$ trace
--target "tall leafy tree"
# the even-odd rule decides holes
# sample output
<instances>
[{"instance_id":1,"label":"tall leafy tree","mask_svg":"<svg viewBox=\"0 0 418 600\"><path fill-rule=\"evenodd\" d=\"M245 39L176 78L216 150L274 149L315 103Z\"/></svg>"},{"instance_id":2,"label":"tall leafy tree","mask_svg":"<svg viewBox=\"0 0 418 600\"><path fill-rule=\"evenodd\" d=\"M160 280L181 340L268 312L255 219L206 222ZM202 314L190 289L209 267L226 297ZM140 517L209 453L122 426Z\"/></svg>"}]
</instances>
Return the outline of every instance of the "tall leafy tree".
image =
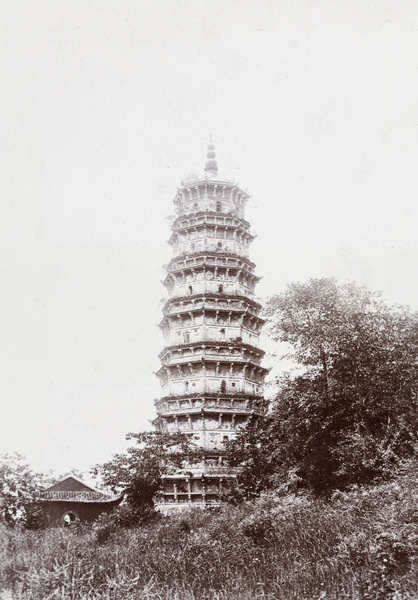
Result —
<instances>
[{"instance_id":1,"label":"tall leafy tree","mask_svg":"<svg viewBox=\"0 0 418 600\"><path fill-rule=\"evenodd\" d=\"M254 453L254 430L245 432L231 448L232 460L238 462L240 454L246 466L242 477L252 478L254 489L290 481L322 491L388 476L400 461L414 453L417 441L418 341L418 318L405 307L388 307L379 294L353 284L338 285L334 279L313 279L306 283L292 283L284 293L269 298L266 310L269 321L269 332L275 341L288 343L289 354L299 366L301 374L294 377L282 376L277 380L277 394L268 417L258 425L258 435L264 439L259 446L261 456L257 460L264 468L253 469L254 455L248 463L250 452Z\"/></svg>"},{"instance_id":2,"label":"tall leafy tree","mask_svg":"<svg viewBox=\"0 0 418 600\"><path fill-rule=\"evenodd\" d=\"M144 512L153 507L153 499L163 485L163 476L174 472L199 454L191 437L181 433L154 432L128 433L125 439L135 441L135 445L127 449L125 453L117 454L109 461L92 469L93 475L100 478L101 482L117 493L124 492L128 503L136 512L139 520Z\"/></svg>"}]
</instances>

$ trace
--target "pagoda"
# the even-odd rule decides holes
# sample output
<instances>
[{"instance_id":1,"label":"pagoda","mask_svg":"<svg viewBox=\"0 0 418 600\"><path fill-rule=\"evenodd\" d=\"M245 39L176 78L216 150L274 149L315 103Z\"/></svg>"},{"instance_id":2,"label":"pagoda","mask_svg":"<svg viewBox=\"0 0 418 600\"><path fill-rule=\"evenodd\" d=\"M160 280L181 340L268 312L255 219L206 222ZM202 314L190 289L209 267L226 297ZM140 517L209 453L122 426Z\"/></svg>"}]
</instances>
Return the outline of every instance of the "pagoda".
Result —
<instances>
[{"instance_id":1,"label":"pagoda","mask_svg":"<svg viewBox=\"0 0 418 600\"><path fill-rule=\"evenodd\" d=\"M249 247L255 236L245 218L245 205L250 197L235 182L219 177L213 144L209 143L204 177L189 175L181 184L174 199L176 213L169 242L174 254L166 268L167 274L164 281L168 294L163 310L163 318L160 324L165 340L164 350L159 355L162 365L157 374L162 388L162 397L155 401L157 416L154 423L159 432L181 432L191 435L204 456L198 465L186 465L175 474L164 476L164 489L156 500L157 509L165 513L192 504L202 506L217 505L240 470L227 465L224 456L225 444L235 436L238 429L264 413L263 384L267 369L260 365L265 352L259 348L260 331L264 322L260 315L261 306L254 298L254 291L259 278L254 272L255 266L249 258Z\"/></svg>"}]
</instances>

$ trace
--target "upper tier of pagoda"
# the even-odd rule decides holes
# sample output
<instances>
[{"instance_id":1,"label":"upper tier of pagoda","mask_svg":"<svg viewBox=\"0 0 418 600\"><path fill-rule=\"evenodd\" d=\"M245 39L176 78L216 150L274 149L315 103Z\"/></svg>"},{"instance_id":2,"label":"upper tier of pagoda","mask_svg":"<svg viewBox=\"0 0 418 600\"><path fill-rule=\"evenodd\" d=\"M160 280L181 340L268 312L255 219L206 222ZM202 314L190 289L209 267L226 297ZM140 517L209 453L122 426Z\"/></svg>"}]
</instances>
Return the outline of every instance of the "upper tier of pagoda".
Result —
<instances>
[{"instance_id":1,"label":"upper tier of pagoda","mask_svg":"<svg viewBox=\"0 0 418 600\"><path fill-rule=\"evenodd\" d=\"M174 225L174 230L179 226L184 225L183 218L198 213L203 213L202 218L209 213L218 217L227 216L242 220L244 228L249 228L249 224L244 219L244 207L250 196L233 181L219 177L214 147L211 141L208 147L204 178L194 175L190 175L182 181L174 200L178 217ZM232 223L218 222L217 224L232 225Z\"/></svg>"}]
</instances>

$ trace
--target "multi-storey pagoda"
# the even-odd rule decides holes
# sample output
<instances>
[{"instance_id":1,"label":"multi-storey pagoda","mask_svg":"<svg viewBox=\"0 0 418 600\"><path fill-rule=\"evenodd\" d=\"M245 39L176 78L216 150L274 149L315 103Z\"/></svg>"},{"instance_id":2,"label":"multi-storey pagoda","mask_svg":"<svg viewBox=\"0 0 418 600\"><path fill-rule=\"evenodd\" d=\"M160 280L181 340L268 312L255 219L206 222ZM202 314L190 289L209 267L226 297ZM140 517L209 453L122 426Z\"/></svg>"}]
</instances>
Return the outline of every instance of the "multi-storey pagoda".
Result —
<instances>
[{"instance_id":1,"label":"multi-storey pagoda","mask_svg":"<svg viewBox=\"0 0 418 600\"><path fill-rule=\"evenodd\" d=\"M264 321L259 315L261 307L254 299L254 290L259 278L254 272L255 265L249 260L249 248L254 236L243 212L249 196L235 182L219 177L213 143L208 148L204 177L190 176L182 183L175 197L176 215L169 242L175 254L166 268L167 274L164 283L169 295L164 305L161 326L166 344L160 355L162 366L158 373L162 389L162 398L156 401L157 418L155 424L158 430L166 432L180 431L192 435L205 454L202 462L166 477L164 489L157 502L158 508L165 512L193 502L204 506L218 503L222 494L228 490L230 479L239 472L227 466L222 455L226 442L234 437L237 429L263 413L263 383L267 370L260 365L264 353L259 347L259 336Z\"/></svg>"}]
</instances>

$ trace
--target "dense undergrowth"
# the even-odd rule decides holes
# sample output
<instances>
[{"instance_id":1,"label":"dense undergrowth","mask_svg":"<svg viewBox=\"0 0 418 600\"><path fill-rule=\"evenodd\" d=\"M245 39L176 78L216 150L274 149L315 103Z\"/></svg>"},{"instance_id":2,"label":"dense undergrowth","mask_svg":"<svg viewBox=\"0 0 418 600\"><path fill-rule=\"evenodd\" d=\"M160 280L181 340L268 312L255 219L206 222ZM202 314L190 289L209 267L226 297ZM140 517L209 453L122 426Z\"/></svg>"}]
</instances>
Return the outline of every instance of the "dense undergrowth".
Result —
<instances>
[{"instance_id":1,"label":"dense undergrowth","mask_svg":"<svg viewBox=\"0 0 418 600\"><path fill-rule=\"evenodd\" d=\"M328 500L305 496L278 496L271 493L251 502L236 506L226 505L215 512L193 510L179 515L162 518L133 529L119 527L111 517L103 516L91 527L31 531L3 528L0 538L0 587L2 600L98 599L111 600L164 599L168 600L273 598L281 600L364 599L400 600L418 598L418 477L408 472L392 482L338 493Z\"/></svg>"}]
</instances>

